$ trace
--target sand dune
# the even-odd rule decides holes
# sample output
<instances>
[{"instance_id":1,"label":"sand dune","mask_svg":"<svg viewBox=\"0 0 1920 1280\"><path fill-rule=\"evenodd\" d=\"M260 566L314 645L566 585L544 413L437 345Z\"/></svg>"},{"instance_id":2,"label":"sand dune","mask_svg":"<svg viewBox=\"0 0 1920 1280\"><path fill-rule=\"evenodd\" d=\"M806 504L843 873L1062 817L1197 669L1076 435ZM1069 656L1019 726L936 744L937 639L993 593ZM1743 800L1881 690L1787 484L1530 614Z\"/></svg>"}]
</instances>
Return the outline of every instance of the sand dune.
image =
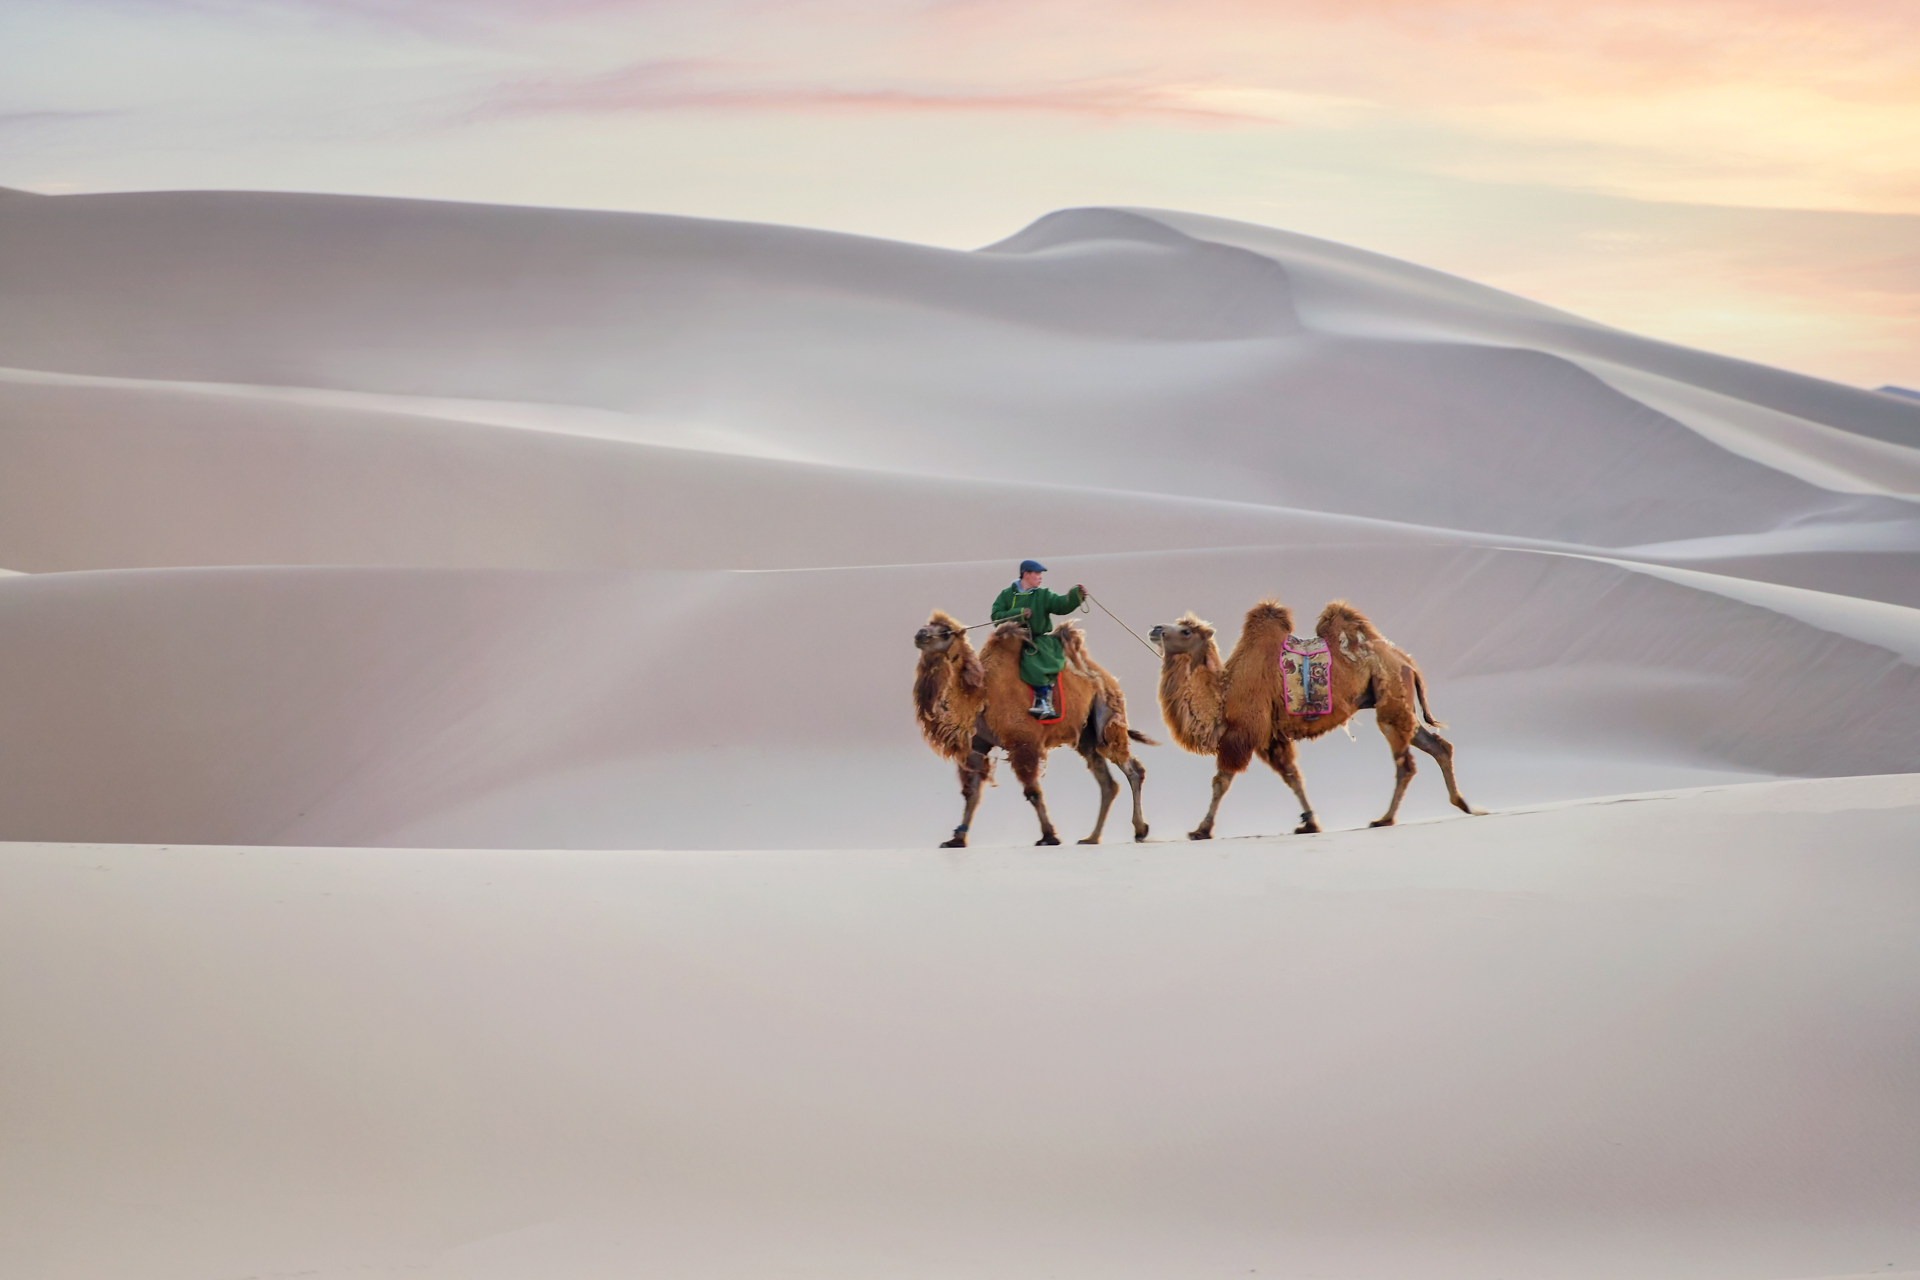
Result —
<instances>
[{"instance_id":1,"label":"sand dune","mask_svg":"<svg viewBox=\"0 0 1920 1280\"><path fill-rule=\"evenodd\" d=\"M641 217L324 198L186 194L67 198L8 206L0 230L24 249L0 270L0 362L17 369L589 407L631 415L642 440L949 478L1034 481L1279 505L1484 532L1613 546L1767 529L1799 520L1914 519L1910 504L1837 492L1734 453L1606 383L1548 346L1355 332L1298 319L1300 264L1194 239L1139 215L1089 210L1054 216L990 252L966 254L783 229ZM1920 439L1920 411L1859 391L1854 434ZM1416 281L1376 280L1406 314L1440 305ZM1686 368L1717 387L1723 363L1702 355ZM1441 299L1472 320L1488 310Z\"/></svg>"},{"instance_id":2,"label":"sand dune","mask_svg":"<svg viewBox=\"0 0 1920 1280\"><path fill-rule=\"evenodd\" d=\"M0 604L12 659L0 674L13 728L0 770L0 803L15 838L200 842L718 848L909 844L943 834L955 810L951 772L928 755L902 710L900 682L851 665L881 637L911 635L929 599L960 597L994 565L964 564L770 573L538 573L482 570L238 569L53 574L8 580ZM1204 570L1205 583L1173 597L1161 621L1190 606L1225 623L1278 574L1310 601L1348 590L1420 658L1460 745L1462 782L1480 803L1501 805L1683 781L1918 769L1920 611L1680 570L1525 552L1438 547L1301 545L1113 556L1060 563L1133 599ZM1344 826L1375 816L1391 786L1391 766L1377 736L1313 746L1304 767L1321 809ZM1203 810L1210 762L1164 749L1150 755L1150 819L1175 836ZM1108 624L1098 646L1131 691L1134 717L1156 730L1154 656ZM1234 834L1280 827L1294 807L1277 779L1257 778L1237 792L1225 828ZM1008 787L988 799L983 840L1027 838L1027 808ZM1092 786L1076 768L1059 770L1051 787L1064 822L1091 826ZM1440 814L1445 795L1423 777L1412 812ZM810 678L831 663L836 633L849 651L844 675Z\"/></svg>"},{"instance_id":3,"label":"sand dune","mask_svg":"<svg viewBox=\"0 0 1920 1280\"><path fill-rule=\"evenodd\" d=\"M1032 482L935 477L619 439L573 431L474 423L443 407L411 413L186 390L11 381L0 371L0 410L10 425L0 440L0 538L16 562L37 571L220 564L342 564L423 567L627 568L800 568L883 562L935 562L989 554L1018 561L1036 539L1067 553L1241 545L1312 536L1351 541L1462 540L1451 531L1257 504Z\"/></svg>"},{"instance_id":4,"label":"sand dune","mask_svg":"<svg viewBox=\"0 0 1920 1280\"><path fill-rule=\"evenodd\" d=\"M507 1277L1281 1276L1790 1277L1920 1274L1920 1112L1909 1066L1920 957L1911 923L1920 786L1899 777L1775 784L1297 840L1220 842L1214 848L723 855L14 846L0 862L0 1001L8 1011L9 1130L0 1233L15 1273L45 1277L257 1275Z\"/></svg>"},{"instance_id":5,"label":"sand dune","mask_svg":"<svg viewBox=\"0 0 1920 1280\"><path fill-rule=\"evenodd\" d=\"M1302 322L1321 331L1417 340L1433 338L1518 346L1637 371L1866 436L1910 446L1920 443L1920 418L1908 407L1862 389L1638 337L1475 284L1350 247L1287 232L1188 213L1146 209L1141 215L1211 243L1240 247L1283 263Z\"/></svg>"},{"instance_id":6,"label":"sand dune","mask_svg":"<svg viewBox=\"0 0 1920 1280\"><path fill-rule=\"evenodd\" d=\"M174 193L0 200L0 841L1 1273L47 1277L1153 1276L1920 1277L1920 1111L1912 1085L1920 699L1920 403L1652 342L1435 272L1298 235L1161 210L1064 210L976 253L695 219L312 196ZM920 744L909 715L910 633L937 606L973 622L1029 554L1142 629L1193 608L1232 638L1253 601L1351 599L1421 662L1481 819L1450 811L1431 772L1415 779L1400 829L1370 832L1393 772L1368 715L1302 753L1326 836L1290 838L1294 798L1264 771L1235 787L1214 845L1180 838L1204 810L1212 761L1143 747L1154 844L1040 851L1015 786L990 791L964 853L933 852L960 812L952 773ZM1104 612L1079 620L1153 736L1158 658ZM1067 835L1092 824L1094 787L1070 759L1046 783Z\"/></svg>"},{"instance_id":7,"label":"sand dune","mask_svg":"<svg viewBox=\"0 0 1920 1280\"><path fill-rule=\"evenodd\" d=\"M25 691L0 776L5 835L38 838L701 846L896 844L932 831L952 781L917 748L904 713L907 634L932 606L978 614L1019 556L1040 554L1141 628L1193 607L1226 628L1267 593L1308 612L1335 595L1353 598L1436 673L1478 791L1511 802L1757 774L1837 774L1914 768L1911 610L1920 604L1920 407L1621 334L1461 280L1290 234L1159 211L1071 210L972 255L784 228L654 217L322 197L179 193L21 200L1 211L0 374L0 564L32 573L0 590L2 679ZM1309 753L1309 778L1346 819L1360 820L1383 783L1381 751L1337 740ZM1157 755L1149 816L1169 832L1190 821L1202 761ZM1085 624L1151 724L1152 659L1103 614ZM405 694L360 689L393 651L502 654L494 676L422 657ZM1271 778L1235 797L1244 830L1273 829L1287 808ZM1512 548L1601 557L1613 564L1519 556Z\"/></svg>"}]
</instances>

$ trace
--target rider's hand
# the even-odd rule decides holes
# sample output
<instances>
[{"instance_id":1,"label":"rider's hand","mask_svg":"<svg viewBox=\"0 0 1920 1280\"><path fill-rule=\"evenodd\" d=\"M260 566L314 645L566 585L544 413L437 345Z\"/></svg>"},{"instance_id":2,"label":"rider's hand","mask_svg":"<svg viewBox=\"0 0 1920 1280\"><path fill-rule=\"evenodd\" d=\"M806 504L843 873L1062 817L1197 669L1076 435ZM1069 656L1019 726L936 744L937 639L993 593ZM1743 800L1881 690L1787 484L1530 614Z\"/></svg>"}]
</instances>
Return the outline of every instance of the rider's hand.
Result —
<instances>
[{"instance_id":1,"label":"rider's hand","mask_svg":"<svg viewBox=\"0 0 1920 1280\"><path fill-rule=\"evenodd\" d=\"M1083 584L1076 584L1074 589L1084 597L1088 594Z\"/></svg>"},{"instance_id":2,"label":"rider's hand","mask_svg":"<svg viewBox=\"0 0 1920 1280\"><path fill-rule=\"evenodd\" d=\"M1023 618L1030 619L1031 615L1031 608L1024 608L1020 611Z\"/></svg>"}]
</instances>

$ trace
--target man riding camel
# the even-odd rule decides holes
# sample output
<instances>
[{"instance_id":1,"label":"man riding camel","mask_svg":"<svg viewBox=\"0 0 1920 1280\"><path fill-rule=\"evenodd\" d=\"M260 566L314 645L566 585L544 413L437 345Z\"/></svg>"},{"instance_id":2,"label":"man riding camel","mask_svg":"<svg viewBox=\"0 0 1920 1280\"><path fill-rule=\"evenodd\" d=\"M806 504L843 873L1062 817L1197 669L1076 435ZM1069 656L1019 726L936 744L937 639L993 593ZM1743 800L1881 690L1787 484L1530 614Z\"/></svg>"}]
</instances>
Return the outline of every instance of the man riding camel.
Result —
<instances>
[{"instance_id":1,"label":"man riding camel","mask_svg":"<svg viewBox=\"0 0 1920 1280\"><path fill-rule=\"evenodd\" d=\"M1062 596L1040 586L1046 567L1029 558L1019 565L1019 579L1001 592L993 604L990 616L992 621L1023 620L1028 630L1020 666L1020 677L1034 689L1035 697L1029 713L1041 720L1052 720L1060 713L1054 701L1054 685L1066 659L1063 641L1052 633L1054 615L1066 615L1079 608L1085 598L1085 587L1078 585Z\"/></svg>"}]
</instances>

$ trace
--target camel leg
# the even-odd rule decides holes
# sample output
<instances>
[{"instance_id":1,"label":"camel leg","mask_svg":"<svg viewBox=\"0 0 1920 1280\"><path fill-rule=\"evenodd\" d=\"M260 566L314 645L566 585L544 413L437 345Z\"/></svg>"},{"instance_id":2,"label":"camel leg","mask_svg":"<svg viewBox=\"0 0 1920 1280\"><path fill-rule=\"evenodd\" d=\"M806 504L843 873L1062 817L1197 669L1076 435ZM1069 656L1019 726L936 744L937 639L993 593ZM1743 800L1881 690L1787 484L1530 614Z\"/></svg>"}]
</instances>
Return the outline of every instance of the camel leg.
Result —
<instances>
[{"instance_id":1,"label":"camel leg","mask_svg":"<svg viewBox=\"0 0 1920 1280\"><path fill-rule=\"evenodd\" d=\"M1101 753L1109 762L1118 766L1129 783L1132 797L1132 822L1135 842L1144 842L1150 830L1143 813L1142 791L1146 771L1144 763L1131 755L1127 740L1123 735L1118 735L1118 741L1110 741L1102 747Z\"/></svg>"},{"instance_id":2,"label":"camel leg","mask_svg":"<svg viewBox=\"0 0 1920 1280\"><path fill-rule=\"evenodd\" d=\"M1475 809L1461 794L1456 783L1452 762L1453 750L1452 744L1424 726L1418 726L1414 734L1411 744L1426 752L1436 760L1442 772L1452 803L1464 812L1475 815L1484 815L1484 811Z\"/></svg>"},{"instance_id":3,"label":"camel leg","mask_svg":"<svg viewBox=\"0 0 1920 1280\"><path fill-rule=\"evenodd\" d=\"M1212 797L1209 809L1201 824L1188 834L1190 840L1210 840L1221 802L1231 785L1234 777L1248 767L1253 754L1252 745L1243 732L1230 729L1223 738L1216 756L1217 769L1212 785Z\"/></svg>"},{"instance_id":4,"label":"camel leg","mask_svg":"<svg viewBox=\"0 0 1920 1280\"><path fill-rule=\"evenodd\" d=\"M1214 825L1221 802L1234 780L1235 773L1224 769L1218 769L1213 779L1211 804L1201 824L1194 830L1189 833L1189 840L1202 840L1211 839Z\"/></svg>"},{"instance_id":5,"label":"camel leg","mask_svg":"<svg viewBox=\"0 0 1920 1280\"><path fill-rule=\"evenodd\" d=\"M1057 845L1061 842L1049 817L1039 784L1040 760L1038 751L1030 746L1023 746L1010 752L1012 766L1023 787L1025 797L1033 806L1039 819L1042 835L1037 845Z\"/></svg>"},{"instance_id":6,"label":"camel leg","mask_svg":"<svg viewBox=\"0 0 1920 1280\"><path fill-rule=\"evenodd\" d=\"M1041 826L1042 836L1035 844L1039 845L1057 845L1061 842L1049 818L1042 793L1036 786L1025 790L1025 796L1035 809Z\"/></svg>"},{"instance_id":7,"label":"camel leg","mask_svg":"<svg viewBox=\"0 0 1920 1280\"><path fill-rule=\"evenodd\" d=\"M1132 818L1135 842L1145 842L1149 832L1149 827L1144 817L1142 803L1142 789L1146 771L1143 763L1131 758L1124 767L1123 771L1128 779L1131 788L1133 805Z\"/></svg>"},{"instance_id":8,"label":"camel leg","mask_svg":"<svg viewBox=\"0 0 1920 1280\"><path fill-rule=\"evenodd\" d=\"M1100 789L1100 805L1098 818L1092 834L1078 843L1085 844L1098 844L1111 806L1119 788L1106 761L1095 751L1087 750L1083 756Z\"/></svg>"},{"instance_id":9,"label":"camel leg","mask_svg":"<svg viewBox=\"0 0 1920 1280\"><path fill-rule=\"evenodd\" d=\"M1369 826L1380 827L1393 825L1407 787L1417 770L1411 751L1411 744L1415 736L1410 723L1403 724L1396 718L1383 717L1376 714L1377 723L1393 753L1396 769L1396 782L1392 800L1385 815L1373 821Z\"/></svg>"},{"instance_id":10,"label":"camel leg","mask_svg":"<svg viewBox=\"0 0 1920 1280\"><path fill-rule=\"evenodd\" d=\"M955 829L951 839L941 844L941 848L961 848L967 846L967 836L981 796L982 784L987 772L987 759L981 752L971 752L968 758L958 769L964 802L963 822Z\"/></svg>"},{"instance_id":11,"label":"camel leg","mask_svg":"<svg viewBox=\"0 0 1920 1280\"><path fill-rule=\"evenodd\" d=\"M1296 796L1301 806L1301 825L1296 828L1294 834L1313 834L1321 831L1305 791L1302 777L1297 767L1295 745L1291 739L1281 738L1276 741L1267 754L1267 761L1283 779Z\"/></svg>"}]
</instances>

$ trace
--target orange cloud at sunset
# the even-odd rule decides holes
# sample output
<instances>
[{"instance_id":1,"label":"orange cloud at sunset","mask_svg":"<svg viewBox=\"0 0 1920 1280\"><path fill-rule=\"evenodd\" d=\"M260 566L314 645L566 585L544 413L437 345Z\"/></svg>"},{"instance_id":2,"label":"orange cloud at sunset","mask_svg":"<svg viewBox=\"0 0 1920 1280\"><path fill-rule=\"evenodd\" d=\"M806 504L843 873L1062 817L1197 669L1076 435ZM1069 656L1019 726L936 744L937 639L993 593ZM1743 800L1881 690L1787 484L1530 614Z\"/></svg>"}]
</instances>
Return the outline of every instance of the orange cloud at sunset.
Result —
<instances>
[{"instance_id":1,"label":"orange cloud at sunset","mask_svg":"<svg viewBox=\"0 0 1920 1280\"><path fill-rule=\"evenodd\" d=\"M1782 207L1920 212L1920 58L1920 6L1875 2L1841 5L1776 0L1593 4L1493 0L1199 1L1174 5L1137 0L959 0L917 7L864 3L721 6L727 20L679 29L683 50L701 51L663 76L658 58L517 78L502 85L488 110L710 110L1054 113L1106 120L1161 118L1197 127L1326 125L1420 132L1416 164L1429 171L1499 181L1540 181L1644 198ZM669 5L608 7L609 22L632 24L628 52L650 51ZM1387 138L1360 145L1404 164Z\"/></svg>"},{"instance_id":2,"label":"orange cloud at sunset","mask_svg":"<svg viewBox=\"0 0 1920 1280\"><path fill-rule=\"evenodd\" d=\"M1033 4L966 3L934 9L924 41L945 45L944 68L1060 75L1124 72L1228 96L1273 93L1320 95L1368 104L1374 120L1458 133L1430 156L1434 169L1486 178L1535 179L1651 198L1794 207L1920 211L1920 6L1890 3L1832 4L1714 0L1597 4L1480 0L1281 0L1277 3L1207 0L1179 5L1038 0ZM913 51L932 58L927 42Z\"/></svg>"}]
</instances>

